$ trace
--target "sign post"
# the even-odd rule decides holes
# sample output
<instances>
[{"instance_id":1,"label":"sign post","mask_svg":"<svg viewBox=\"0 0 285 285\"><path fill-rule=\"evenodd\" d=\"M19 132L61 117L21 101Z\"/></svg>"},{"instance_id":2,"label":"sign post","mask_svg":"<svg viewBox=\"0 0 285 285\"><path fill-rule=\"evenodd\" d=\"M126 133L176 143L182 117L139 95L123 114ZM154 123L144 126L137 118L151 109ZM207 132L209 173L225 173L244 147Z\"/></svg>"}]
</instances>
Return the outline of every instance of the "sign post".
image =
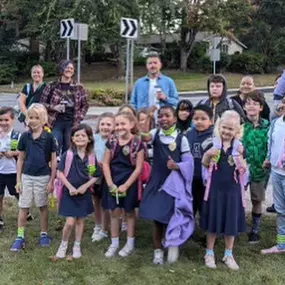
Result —
<instances>
[{"instance_id":1,"label":"sign post","mask_svg":"<svg viewBox=\"0 0 285 285\"><path fill-rule=\"evenodd\" d=\"M74 19L62 19L60 23L60 38L65 39L67 39L67 60L71 59L70 58L70 38L73 37L74 33Z\"/></svg>"},{"instance_id":2,"label":"sign post","mask_svg":"<svg viewBox=\"0 0 285 285\"><path fill-rule=\"evenodd\" d=\"M216 62L219 61L220 61L220 50L221 49L217 48L218 42L218 37L214 37L213 40L212 47L210 55L210 58L213 63L213 74L216 74Z\"/></svg>"},{"instance_id":3,"label":"sign post","mask_svg":"<svg viewBox=\"0 0 285 285\"><path fill-rule=\"evenodd\" d=\"M133 83L133 64L134 44L134 40L138 38L138 22L136 19L126 18L121 18L120 29L120 36L127 39L126 52L126 74L125 79L126 77L125 96L125 101L127 104L128 100L128 94L129 88Z\"/></svg>"}]
</instances>

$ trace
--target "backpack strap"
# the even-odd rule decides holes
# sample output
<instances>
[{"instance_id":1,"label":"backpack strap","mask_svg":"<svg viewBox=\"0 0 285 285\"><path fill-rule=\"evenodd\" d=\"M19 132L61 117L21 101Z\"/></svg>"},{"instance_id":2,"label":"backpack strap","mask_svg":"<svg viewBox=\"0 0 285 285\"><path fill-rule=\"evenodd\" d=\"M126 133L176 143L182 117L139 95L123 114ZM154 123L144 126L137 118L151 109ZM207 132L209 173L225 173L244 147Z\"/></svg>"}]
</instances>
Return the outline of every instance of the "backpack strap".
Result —
<instances>
[{"instance_id":1,"label":"backpack strap","mask_svg":"<svg viewBox=\"0 0 285 285\"><path fill-rule=\"evenodd\" d=\"M116 137L114 136L112 136L109 140L110 146L111 144L111 150L110 148L111 154L111 158L113 158L115 154L118 143L118 141Z\"/></svg>"},{"instance_id":2,"label":"backpack strap","mask_svg":"<svg viewBox=\"0 0 285 285\"><path fill-rule=\"evenodd\" d=\"M94 153L92 151L92 153L88 155L88 164L87 169L88 167L88 173L91 178L95 173L96 171L96 158Z\"/></svg>"},{"instance_id":3,"label":"backpack strap","mask_svg":"<svg viewBox=\"0 0 285 285\"><path fill-rule=\"evenodd\" d=\"M73 152L70 150L68 150L66 154L65 166L64 171L64 176L67 177L69 173L73 159Z\"/></svg>"},{"instance_id":4,"label":"backpack strap","mask_svg":"<svg viewBox=\"0 0 285 285\"><path fill-rule=\"evenodd\" d=\"M272 137L275 125L278 118L277 118L273 120L272 120L270 129L269 133L268 148L267 159L270 160L271 156L272 139Z\"/></svg>"},{"instance_id":5,"label":"backpack strap","mask_svg":"<svg viewBox=\"0 0 285 285\"><path fill-rule=\"evenodd\" d=\"M130 157L131 163L134 167L136 165L136 161L138 150L140 146L141 141L140 140L136 135L132 140L131 142L130 153Z\"/></svg>"}]
</instances>

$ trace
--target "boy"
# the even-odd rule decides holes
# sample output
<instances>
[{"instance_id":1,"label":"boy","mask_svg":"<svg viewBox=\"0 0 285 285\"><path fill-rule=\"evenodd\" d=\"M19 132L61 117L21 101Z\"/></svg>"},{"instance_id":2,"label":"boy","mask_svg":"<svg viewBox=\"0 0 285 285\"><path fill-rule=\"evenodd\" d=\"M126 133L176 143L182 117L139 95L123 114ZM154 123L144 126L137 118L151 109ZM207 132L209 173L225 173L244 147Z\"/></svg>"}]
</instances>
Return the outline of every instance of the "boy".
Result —
<instances>
[{"instance_id":1,"label":"boy","mask_svg":"<svg viewBox=\"0 0 285 285\"><path fill-rule=\"evenodd\" d=\"M49 246L51 240L47 234L48 218L48 193L52 192L56 171L56 143L52 135L44 130L43 128L48 119L46 110L43 105L36 103L30 106L27 112L27 124L30 130L22 134L19 142L18 149L19 153L17 165L17 178L16 191L20 194L19 201L19 206L18 227L17 236L10 249L12 251L18 251L25 246L25 240L24 233L26 222L27 213L32 204L33 198L36 205L40 210L40 218L41 230L39 242L40 246L45 247ZM51 162L51 167L49 167L49 162Z\"/></svg>"},{"instance_id":2,"label":"boy","mask_svg":"<svg viewBox=\"0 0 285 285\"><path fill-rule=\"evenodd\" d=\"M248 235L248 242L251 244L257 243L261 240L258 233L262 212L262 203L265 199L265 190L268 173L263 167L263 162L265 161L267 154L267 141L269 126L269 122L266 120L261 118L260 114L263 109L265 102L264 96L260 91L256 90L249 93L248 94L245 100L244 108L246 112L246 120L244 124L244 130L242 142L245 149L247 165L249 165L250 181L250 190L252 206L252 227L250 232Z\"/></svg>"},{"instance_id":3,"label":"boy","mask_svg":"<svg viewBox=\"0 0 285 285\"><path fill-rule=\"evenodd\" d=\"M18 141L20 137L20 133L13 130L13 126L15 115L13 108L9 107L1 107L0 110L0 232L2 232L4 227L4 222L2 218L3 212L3 200L6 186L11 196L15 196L18 200L19 196L15 189L16 181L16 159L18 155L17 147L18 145Z\"/></svg>"},{"instance_id":4,"label":"boy","mask_svg":"<svg viewBox=\"0 0 285 285\"><path fill-rule=\"evenodd\" d=\"M210 107L213 111L214 122L216 121L218 117L221 117L222 113L226 111L227 110L234 110L239 113L241 117L241 121L243 121L245 117L245 115L243 111L241 106L234 100L230 99L232 98L227 98L227 85L226 80L222 75L218 74L216 75L211 75L208 80L207 85L208 92L209 98L201 101L198 104L206 105Z\"/></svg>"},{"instance_id":5,"label":"boy","mask_svg":"<svg viewBox=\"0 0 285 285\"><path fill-rule=\"evenodd\" d=\"M264 163L265 168L271 166L271 175L273 190L273 196L274 204L277 214L277 244L273 247L266 249L260 251L263 254L285 253L285 198L284 194L285 190L285 153L284 149L285 145L285 97L280 101L279 106L280 114L283 113L280 117L272 121L269 131L268 148L267 159Z\"/></svg>"},{"instance_id":6,"label":"boy","mask_svg":"<svg viewBox=\"0 0 285 285\"><path fill-rule=\"evenodd\" d=\"M194 126L186 135L190 146L190 149L194 159L194 173L192 185L193 205L193 211L195 217L197 210L201 216L202 205L204 196L205 188L202 177L202 166L201 161L205 151L212 146L213 126L212 119L213 121L213 112L211 108L205 105L197 105L193 110L192 122Z\"/></svg>"}]
</instances>

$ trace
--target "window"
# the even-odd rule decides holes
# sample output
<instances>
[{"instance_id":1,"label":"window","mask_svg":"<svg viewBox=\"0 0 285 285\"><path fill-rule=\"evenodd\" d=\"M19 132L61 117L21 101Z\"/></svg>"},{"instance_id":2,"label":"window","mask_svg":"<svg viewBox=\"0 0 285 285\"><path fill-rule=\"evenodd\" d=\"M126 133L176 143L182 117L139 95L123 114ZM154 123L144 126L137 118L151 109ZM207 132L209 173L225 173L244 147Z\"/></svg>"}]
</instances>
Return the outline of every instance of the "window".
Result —
<instances>
[{"instance_id":1,"label":"window","mask_svg":"<svg viewBox=\"0 0 285 285\"><path fill-rule=\"evenodd\" d=\"M229 50L229 48L228 44L222 44L221 47L221 52L228 54Z\"/></svg>"}]
</instances>

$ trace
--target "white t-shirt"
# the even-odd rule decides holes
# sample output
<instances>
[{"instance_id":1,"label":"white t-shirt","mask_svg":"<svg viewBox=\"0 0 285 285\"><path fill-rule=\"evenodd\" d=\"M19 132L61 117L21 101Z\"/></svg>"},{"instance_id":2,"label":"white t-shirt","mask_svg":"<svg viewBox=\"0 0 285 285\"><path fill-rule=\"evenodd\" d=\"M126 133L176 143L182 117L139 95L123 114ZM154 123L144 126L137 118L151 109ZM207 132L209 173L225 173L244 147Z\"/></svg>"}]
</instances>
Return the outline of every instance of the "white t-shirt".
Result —
<instances>
[{"instance_id":1,"label":"white t-shirt","mask_svg":"<svg viewBox=\"0 0 285 285\"><path fill-rule=\"evenodd\" d=\"M13 174L17 172L16 165L16 159L14 158L6 158L5 156L1 158L0 159L0 174ZM2 137L0 133L0 152L3 152L11 150L10 149L11 139L12 129L9 133L3 136ZM19 136L18 141L20 137L21 136Z\"/></svg>"},{"instance_id":2,"label":"white t-shirt","mask_svg":"<svg viewBox=\"0 0 285 285\"><path fill-rule=\"evenodd\" d=\"M157 81L155 77L154 79L149 79L149 106L147 107L150 107L154 105L156 105L156 91L155 86L157 85Z\"/></svg>"}]
</instances>

